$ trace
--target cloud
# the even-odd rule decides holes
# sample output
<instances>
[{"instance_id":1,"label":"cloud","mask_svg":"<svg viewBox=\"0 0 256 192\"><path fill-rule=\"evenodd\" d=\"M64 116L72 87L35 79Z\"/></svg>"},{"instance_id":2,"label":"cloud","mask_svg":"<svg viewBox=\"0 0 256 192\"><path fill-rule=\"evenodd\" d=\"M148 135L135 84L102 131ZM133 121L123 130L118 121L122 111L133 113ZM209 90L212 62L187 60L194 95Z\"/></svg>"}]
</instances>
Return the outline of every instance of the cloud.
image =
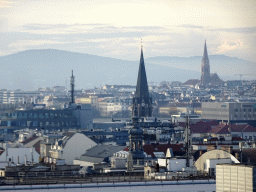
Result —
<instances>
[{"instance_id":1,"label":"cloud","mask_svg":"<svg viewBox=\"0 0 256 192\"><path fill-rule=\"evenodd\" d=\"M197 29L195 28L202 29L206 27L201 26L188 24L184 24L184 25L177 26L180 27L186 28Z\"/></svg>"},{"instance_id":2,"label":"cloud","mask_svg":"<svg viewBox=\"0 0 256 192\"><path fill-rule=\"evenodd\" d=\"M0 8L8 8L12 7L17 4L19 3L15 1L1 0L0 1Z\"/></svg>"},{"instance_id":3,"label":"cloud","mask_svg":"<svg viewBox=\"0 0 256 192\"><path fill-rule=\"evenodd\" d=\"M256 33L256 27L243 27L241 28L221 28L209 29L212 31L221 31L225 32L238 33L250 34L251 33Z\"/></svg>"},{"instance_id":4,"label":"cloud","mask_svg":"<svg viewBox=\"0 0 256 192\"><path fill-rule=\"evenodd\" d=\"M228 42L227 40L223 42L222 43L217 49L217 54L224 54L229 52L232 51L239 49L242 49L243 45L242 42L238 41L239 40L234 41L230 41Z\"/></svg>"}]
</instances>

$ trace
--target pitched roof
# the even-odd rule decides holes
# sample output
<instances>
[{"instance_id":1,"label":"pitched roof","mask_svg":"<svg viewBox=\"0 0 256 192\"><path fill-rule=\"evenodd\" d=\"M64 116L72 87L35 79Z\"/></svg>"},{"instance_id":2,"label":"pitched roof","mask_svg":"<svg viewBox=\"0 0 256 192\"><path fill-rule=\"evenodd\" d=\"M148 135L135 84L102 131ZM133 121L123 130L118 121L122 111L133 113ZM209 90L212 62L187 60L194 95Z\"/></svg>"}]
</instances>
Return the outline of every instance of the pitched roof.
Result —
<instances>
[{"instance_id":1,"label":"pitched roof","mask_svg":"<svg viewBox=\"0 0 256 192\"><path fill-rule=\"evenodd\" d=\"M212 129L210 132L210 133L221 134L230 134L230 130L228 125L224 124L219 124L219 125L213 128Z\"/></svg>"},{"instance_id":2,"label":"pitched roof","mask_svg":"<svg viewBox=\"0 0 256 192\"><path fill-rule=\"evenodd\" d=\"M218 122L215 120L211 120L213 121L200 121L190 125L191 133L208 133L213 129L211 128L218 125Z\"/></svg>"},{"instance_id":3,"label":"pitched roof","mask_svg":"<svg viewBox=\"0 0 256 192\"><path fill-rule=\"evenodd\" d=\"M196 79L190 79L184 83L182 84L185 85L191 85L195 86L196 84L200 83L200 80Z\"/></svg>"},{"instance_id":4,"label":"pitched roof","mask_svg":"<svg viewBox=\"0 0 256 192\"><path fill-rule=\"evenodd\" d=\"M209 133L212 129L212 127L219 125L218 121L217 120L214 120L210 121L200 121L193 124L190 124L190 127L191 133ZM186 125L185 122L179 122L179 126L184 127L185 129Z\"/></svg>"},{"instance_id":5,"label":"pitched roof","mask_svg":"<svg viewBox=\"0 0 256 192\"><path fill-rule=\"evenodd\" d=\"M104 145L98 144L100 145L97 145L87 150L82 156L86 156L98 158L103 158L108 157L113 155L113 153L115 153L124 149L125 149L126 146L120 146L108 145Z\"/></svg>"},{"instance_id":6,"label":"pitched roof","mask_svg":"<svg viewBox=\"0 0 256 192\"><path fill-rule=\"evenodd\" d=\"M39 155L40 153L40 142L42 141L37 141L39 142L36 142L33 146L38 153Z\"/></svg>"},{"instance_id":7,"label":"pitched roof","mask_svg":"<svg viewBox=\"0 0 256 192\"><path fill-rule=\"evenodd\" d=\"M24 141L20 143L24 143L22 144L24 145L38 138L38 136L34 136L30 137Z\"/></svg>"},{"instance_id":8,"label":"pitched roof","mask_svg":"<svg viewBox=\"0 0 256 192\"><path fill-rule=\"evenodd\" d=\"M242 162L245 163L256 163L256 148L243 148L242 157ZM238 149L234 149L233 152L236 153L240 154L240 150Z\"/></svg>"},{"instance_id":9,"label":"pitched roof","mask_svg":"<svg viewBox=\"0 0 256 192\"><path fill-rule=\"evenodd\" d=\"M232 132L256 132L256 128L250 125L246 124L243 124L239 125L230 125L230 128Z\"/></svg>"}]
</instances>

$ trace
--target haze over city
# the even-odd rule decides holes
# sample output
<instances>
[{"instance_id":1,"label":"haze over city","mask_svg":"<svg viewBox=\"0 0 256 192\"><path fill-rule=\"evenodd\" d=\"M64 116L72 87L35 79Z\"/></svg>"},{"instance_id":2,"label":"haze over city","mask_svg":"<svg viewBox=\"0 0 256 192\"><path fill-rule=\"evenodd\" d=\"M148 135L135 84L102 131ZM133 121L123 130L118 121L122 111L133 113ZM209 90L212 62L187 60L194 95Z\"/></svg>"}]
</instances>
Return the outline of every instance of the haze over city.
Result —
<instances>
[{"instance_id":1,"label":"haze over city","mask_svg":"<svg viewBox=\"0 0 256 192\"><path fill-rule=\"evenodd\" d=\"M111 0L107 1L99 0L0 0L0 63L1 67L0 80L0 190L72 191L76 190L91 191L182 191L234 191L249 192L256 191L256 108L256 0Z\"/></svg>"},{"instance_id":2,"label":"haze over city","mask_svg":"<svg viewBox=\"0 0 256 192\"><path fill-rule=\"evenodd\" d=\"M223 54L227 56L236 57L256 63L255 48L256 40L255 36L256 30L256 4L254 0L249 0L245 1L239 0L210 0L206 1L200 0L176 0L172 1L166 0L125 0L93 1L89 0L85 1L51 0L41 1L25 0L21 1L17 0L0 0L0 38L1 42L0 53L2 56L30 49L47 49L51 48L95 55L104 56L126 60L138 60L139 55L140 39L143 39L143 45L146 53L146 57L163 56L177 56L182 57L201 56L203 51L202 46L206 38L209 49L208 48L209 55L219 54Z\"/></svg>"}]
</instances>

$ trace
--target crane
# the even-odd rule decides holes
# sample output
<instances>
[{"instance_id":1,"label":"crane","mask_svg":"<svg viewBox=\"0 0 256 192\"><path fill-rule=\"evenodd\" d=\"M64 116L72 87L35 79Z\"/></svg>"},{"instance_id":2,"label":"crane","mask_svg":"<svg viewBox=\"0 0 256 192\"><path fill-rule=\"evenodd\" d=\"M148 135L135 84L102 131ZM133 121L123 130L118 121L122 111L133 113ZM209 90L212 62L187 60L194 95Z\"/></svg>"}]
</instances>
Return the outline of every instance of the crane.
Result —
<instances>
[{"instance_id":1,"label":"crane","mask_svg":"<svg viewBox=\"0 0 256 192\"><path fill-rule=\"evenodd\" d=\"M233 76L240 76L240 82L242 80L242 76L256 76L256 74L236 74ZM243 84L243 83L242 82L242 84Z\"/></svg>"}]
</instances>

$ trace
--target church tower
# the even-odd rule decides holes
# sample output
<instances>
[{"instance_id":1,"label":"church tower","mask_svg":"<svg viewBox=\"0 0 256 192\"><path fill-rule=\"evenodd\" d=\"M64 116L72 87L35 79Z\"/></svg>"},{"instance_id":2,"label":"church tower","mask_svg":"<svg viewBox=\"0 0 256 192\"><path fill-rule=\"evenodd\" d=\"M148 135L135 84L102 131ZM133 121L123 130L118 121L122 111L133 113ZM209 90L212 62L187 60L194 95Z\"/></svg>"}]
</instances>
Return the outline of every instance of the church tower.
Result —
<instances>
[{"instance_id":1,"label":"church tower","mask_svg":"<svg viewBox=\"0 0 256 192\"><path fill-rule=\"evenodd\" d=\"M141 49L141 53L139 69L137 82L136 91L135 95L133 99L132 116L133 117L151 117L152 115L152 99L149 95L147 80L144 62L142 46Z\"/></svg>"},{"instance_id":2,"label":"church tower","mask_svg":"<svg viewBox=\"0 0 256 192\"><path fill-rule=\"evenodd\" d=\"M206 44L206 40L205 42L204 49L203 59L202 57L201 73L201 85L203 86L207 86L210 82L210 68L208 56Z\"/></svg>"}]
</instances>

